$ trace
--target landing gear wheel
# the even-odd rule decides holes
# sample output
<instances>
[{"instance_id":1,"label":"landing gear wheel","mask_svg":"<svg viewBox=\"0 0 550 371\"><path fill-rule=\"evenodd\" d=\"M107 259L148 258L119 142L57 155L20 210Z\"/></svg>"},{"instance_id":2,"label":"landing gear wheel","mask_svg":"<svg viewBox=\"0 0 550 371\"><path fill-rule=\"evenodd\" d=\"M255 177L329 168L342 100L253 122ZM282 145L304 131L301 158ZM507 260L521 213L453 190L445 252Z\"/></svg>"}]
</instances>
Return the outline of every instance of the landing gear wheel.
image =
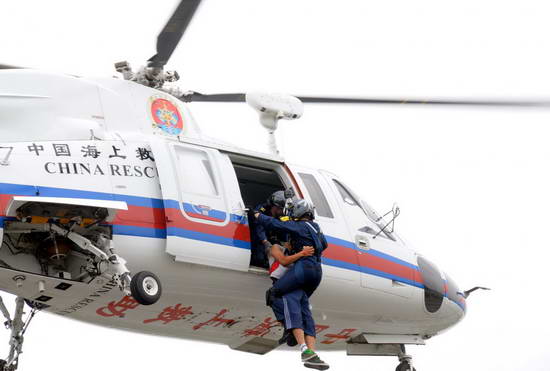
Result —
<instances>
[{"instance_id":1,"label":"landing gear wheel","mask_svg":"<svg viewBox=\"0 0 550 371\"><path fill-rule=\"evenodd\" d=\"M402 362L397 366L395 371L417 371L416 370L413 366L411 370L411 367L409 363L405 361L406 362Z\"/></svg>"},{"instance_id":2,"label":"landing gear wheel","mask_svg":"<svg viewBox=\"0 0 550 371\"><path fill-rule=\"evenodd\" d=\"M150 272L146 271L141 271L134 275L131 280L130 287L131 292L133 297L139 304L146 305L151 305L155 303L159 300L162 291L160 281L156 275Z\"/></svg>"}]
</instances>

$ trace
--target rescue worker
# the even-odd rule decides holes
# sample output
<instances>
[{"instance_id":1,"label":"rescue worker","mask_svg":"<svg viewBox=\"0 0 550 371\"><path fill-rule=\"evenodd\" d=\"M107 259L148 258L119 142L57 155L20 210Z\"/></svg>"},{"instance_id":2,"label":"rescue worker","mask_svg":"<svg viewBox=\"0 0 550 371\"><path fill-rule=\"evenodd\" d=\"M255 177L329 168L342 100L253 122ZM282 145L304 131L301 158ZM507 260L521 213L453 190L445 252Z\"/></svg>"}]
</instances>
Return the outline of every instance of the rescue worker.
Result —
<instances>
[{"instance_id":1,"label":"rescue worker","mask_svg":"<svg viewBox=\"0 0 550 371\"><path fill-rule=\"evenodd\" d=\"M260 267L269 268L266 252L270 249L273 244L277 244L281 245L288 240L286 233L279 233L271 231L258 223L254 223L250 226L253 231L252 236L252 259L251 264ZM283 190L274 192L267 201L259 205L254 209L254 213L258 212L271 217L278 218L283 218L286 201ZM250 222L254 220L254 218L249 218Z\"/></svg>"},{"instance_id":2,"label":"rescue worker","mask_svg":"<svg viewBox=\"0 0 550 371\"><path fill-rule=\"evenodd\" d=\"M284 242L281 244L272 244L270 248L266 250L269 263L269 274L273 284L287 272L294 262L302 257L313 255L315 250L312 246L306 246L298 253L291 255L290 250L291 250L290 243ZM285 326L282 302L281 300L277 306L271 304L271 297L266 297L266 305L271 306L277 319L283 327ZM283 336L279 341L280 344L287 343L288 346L294 346L298 343L290 330L285 329ZM280 220L286 221L287 219L280 218Z\"/></svg>"},{"instance_id":3,"label":"rescue worker","mask_svg":"<svg viewBox=\"0 0 550 371\"><path fill-rule=\"evenodd\" d=\"M289 234L293 254L294 253L300 252L304 246L313 246L315 250L314 255L303 257L296 261L290 270L280 279L273 285L272 292L274 296L281 296L297 289L303 289L309 298L321 282L322 275L321 260L321 254L328 246L325 238L318 224L313 222L314 216L314 207L307 200L298 200L290 211L292 220L283 222L277 219L255 212L258 224L267 229Z\"/></svg>"},{"instance_id":4,"label":"rescue worker","mask_svg":"<svg viewBox=\"0 0 550 371\"><path fill-rule=\"evenodd\" d=\"M300 347L302 361L306 367L324 370L328 369L329 365L322 361L315 352L315 325L310 309L309 298L321 282L322 275L321 264L321 254L327 247L327 242L318 225L314 221L314 206L305 200L299 200L291 210L292 221L282 222L276 219L259 213L255 213L258 223L266 228L281 232L287 232L290 236L290 246L295 254L305 250L305 246L313 246L314 251L313 255L306 255L298 258L290 270L277 280L267 294L268 298L277 318L284 318L284 324L286 329L291 331Z\"/></svg>"}]
</instances>

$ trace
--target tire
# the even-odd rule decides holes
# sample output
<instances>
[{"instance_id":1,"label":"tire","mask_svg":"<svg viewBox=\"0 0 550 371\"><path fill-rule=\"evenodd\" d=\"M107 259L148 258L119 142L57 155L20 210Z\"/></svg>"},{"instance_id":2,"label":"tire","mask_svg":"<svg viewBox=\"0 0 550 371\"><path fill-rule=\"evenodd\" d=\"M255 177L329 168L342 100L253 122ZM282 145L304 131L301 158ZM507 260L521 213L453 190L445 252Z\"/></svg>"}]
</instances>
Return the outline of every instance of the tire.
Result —
<instances>
[{"instance_id":1,"label":"tire","mask_svg":"<svg viewBox=\"0 0 550 371\"><path fill-rule=\"evenodd\" d=\"M402 362L396 367L395 371L411 371L410 366L407 362ZM417 370L413 367L412 371L416 371Z\"/></svg>"},{"instance_id":2,"label":"tire","mask_svg":"<svg viewBox=\"0 0 550 371\"><path fill-rule=\"evenodd\" d=\"M146 271L141 271L134 275L131 280L130 285L130 289L133 297L139 304L146 305L151 305L157 302L161 295L162 290L160 281L156 275L150 272Z\"/></svg>"}]
</instances>

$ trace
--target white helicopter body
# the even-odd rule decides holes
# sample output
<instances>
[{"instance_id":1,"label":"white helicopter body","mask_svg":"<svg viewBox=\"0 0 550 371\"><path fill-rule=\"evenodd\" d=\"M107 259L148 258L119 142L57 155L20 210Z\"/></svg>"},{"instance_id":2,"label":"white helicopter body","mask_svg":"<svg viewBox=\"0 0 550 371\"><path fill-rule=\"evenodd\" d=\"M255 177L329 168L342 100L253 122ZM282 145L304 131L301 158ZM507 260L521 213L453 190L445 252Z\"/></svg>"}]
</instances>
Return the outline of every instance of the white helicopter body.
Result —
<instances>
[{"instance_id":1,"label":"white helicopter body","mask_svg":"<svg viewBox=\"0 0 550 371\"><path fill-rule=\"evenodd\" d=\"M259 339L277 340L282 332L264 301L264 293L271 283L266 270L251 266L250 230L245 208L267 197L272 190L293 187L298 195L316 203L316 219L330 243L323 256L323 282L311 300L321 349L344 349L363 344L418 344L459 322L465 315L465 298L449 277L411 250L395 233L381 232L382 222L338 177L325 171L288 164L278 156L251 152L204 138L185 104L158 90L120 79L87 79L28 70L0 70L0 227L0 238L4 243L0 253L0 289L46 306L45 311L99 325L161 335L225 343L236 349L258 352ZM162 297L153 305L142 305L119 290L116 283L103 274L86 274L86 255L81 251L55 251L38 258L39 243L29 235L48 235L52 221L67 226L69 215L76 221L71 230L92 240L93 234L107 231L116 254L126 260L130 272L146 270L156 274L162 284ZM75 219L73 214L82 209L102 209L109 215L99 223L86 226L87 214ZM444 290L436 309L427 302L435 271ZM158 110L170 116L159 120Z\"/></svg>"}]
</instances>

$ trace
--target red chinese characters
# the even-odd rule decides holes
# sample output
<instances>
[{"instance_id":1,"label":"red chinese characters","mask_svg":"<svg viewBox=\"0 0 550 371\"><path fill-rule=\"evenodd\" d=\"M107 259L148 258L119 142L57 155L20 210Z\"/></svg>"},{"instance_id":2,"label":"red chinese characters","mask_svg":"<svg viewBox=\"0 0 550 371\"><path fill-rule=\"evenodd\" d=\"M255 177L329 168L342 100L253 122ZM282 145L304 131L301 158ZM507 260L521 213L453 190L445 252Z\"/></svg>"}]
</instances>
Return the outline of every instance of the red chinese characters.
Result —
<instances>
[{"instance_id":1,"label":"red chinese characters","mask_svg":"<svg viewBox=\"0 0 550 371\"><path fill-rule=\"evenodd\" d=\"M96 311L97 314L104 317L124 317L126 311L133 309L139 306L139 303L130 296L126 296L117 302L113 301L111 302L105 307L98 308Z\"/></svg>"},{"instance_id":2,"label":"red chinese characters","mask_svg":"<svg viewBox=\"0 0 550 371\"><path fill-rule=\"evenodd\" d=\"M323 331L329 328L329 326L317 324L315 326L315 330L316 334L318 334Z\"/></svg>"},{"instance_id":3,"label":"red chinese characters","mask_svg":"<svg viewBox=\"0 0 550 371\"><path fill-rule=\"evenodd\" d=\"M328 345L335 343L336 341L349 339L351 335L356 329L344 329L337 334L325 334L324 336L329 339L327 339L321 342L323 344L330 344Z\"/></svg>"},{"instance_id":4,"label":"red chinese characters","mask_svg":"<svg viewBox=\"0 0 550 371\"><path fill-rule=\"evenodd\" d=\"M236 322L234 319L230 319L224 318L224 314L228 312L228 310L226 309L222 309L212 318L205 322L197 324L198 325L193 326L193 330L197 330L205 326L207 326L211 325L214 327L218 327L218 326L223 324L227 326L231 326L232 325Z\"/></svg>"},{"instance_id":5,"label":"red chinese characters","mask_svg":"<svg viewBox=\"0 0 550 371\"><path fill-rule=\"evenodd\" d=\"M275 319L270 318L272 317L267 317L259 324L253 328L243 330L243 336L257 336L262 337L266 335L270 332L273 327L281 326L279 322Z\"/></svg>"},{"instance_id":6,"label":"red chinese characters","mask_svg":"<svg viewBox=\"0 0 550 371\"><path fill-rule=\"evenodd\" d=\"M164 325L174 321L180 320L185 318L185 316L193 314L191 306L183 307L182 304L176 304L175 306L171 306L164 308L162 312L155 318L143 320L144 325L145 324L157 321L162 321Z\"/></svg>"}]
</instances>

